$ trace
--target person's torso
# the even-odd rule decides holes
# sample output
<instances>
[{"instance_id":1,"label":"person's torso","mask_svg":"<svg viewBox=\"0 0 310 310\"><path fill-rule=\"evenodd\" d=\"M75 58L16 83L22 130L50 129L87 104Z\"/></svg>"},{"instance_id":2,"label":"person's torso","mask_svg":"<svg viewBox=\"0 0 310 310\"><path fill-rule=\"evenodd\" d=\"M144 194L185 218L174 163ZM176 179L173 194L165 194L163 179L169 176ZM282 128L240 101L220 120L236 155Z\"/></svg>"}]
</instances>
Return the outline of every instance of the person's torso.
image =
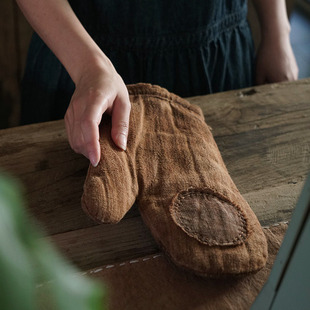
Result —
<instances>
[{"instance_id":1,"label":"person's torso","mask_svg":"<svg viewBox=\"0 0 310 310\"><path fill-rule=\"evenodd\" d=\"M106 41L108 45L115 41L127 38L136 38L146 42L149 38L160 37L176 37L188 33L192 33L209 28L215 27L230 16L242 12L246 14L247 0L181 0L112 0L69 0L70 4L78 17L86 29L95 40L103 42Z\"/></svg>"}]
</instances>

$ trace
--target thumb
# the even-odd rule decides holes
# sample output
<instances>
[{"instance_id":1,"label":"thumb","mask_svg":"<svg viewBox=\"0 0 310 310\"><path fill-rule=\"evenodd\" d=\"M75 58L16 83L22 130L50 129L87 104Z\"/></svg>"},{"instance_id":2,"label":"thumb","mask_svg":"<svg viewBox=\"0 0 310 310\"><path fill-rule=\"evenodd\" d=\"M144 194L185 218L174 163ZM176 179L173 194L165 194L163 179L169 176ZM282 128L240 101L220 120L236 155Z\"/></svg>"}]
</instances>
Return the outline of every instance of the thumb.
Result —
<instances>
[{"instance_id":1,"label":"thumb","mask_svg":"<svg viewBox=\"0 0 310 310\"><path fill-rule=\"evenodd\" d=\"M129 128L129 120L131 108L131 105L128 96L123 97L117 97L114 102L112 113L112 124L111 135L114 142L117 146L123 150L126 150L127 144L127 140Z\"/></svg>"}]
</instances>

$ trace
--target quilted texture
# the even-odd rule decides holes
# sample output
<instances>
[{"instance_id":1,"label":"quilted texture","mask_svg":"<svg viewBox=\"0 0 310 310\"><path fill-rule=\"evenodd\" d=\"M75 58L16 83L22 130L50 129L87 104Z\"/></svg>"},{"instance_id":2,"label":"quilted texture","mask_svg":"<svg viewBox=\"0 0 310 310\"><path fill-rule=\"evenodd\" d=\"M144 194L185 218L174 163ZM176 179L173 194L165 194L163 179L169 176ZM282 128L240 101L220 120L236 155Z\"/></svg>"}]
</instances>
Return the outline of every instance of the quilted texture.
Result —
<instances>
[{"instance_id":1,"label":"quilted texture","mask_svg":"<svg viewBox=\"0 0 310 310\"><path fill-rule=\"evenodd\" d=\"M120 221L136 200L142 217L157 242L170 259L175 264L200 276L213 277L251 273L259 270L265 265L267 258L267 242L257 218L234 184L226 168L211 132L204 119L201 109L160 87L147 84L128 85L132 106L127 151L122 151L115 146L110 137L111 121L108 116L104 116L100 130L100 140L102 153L100 164L95 168L90 165L85 182L82 203L83 209L94 220L105 223L116 223Z\"/></svg>"}]
</instances>

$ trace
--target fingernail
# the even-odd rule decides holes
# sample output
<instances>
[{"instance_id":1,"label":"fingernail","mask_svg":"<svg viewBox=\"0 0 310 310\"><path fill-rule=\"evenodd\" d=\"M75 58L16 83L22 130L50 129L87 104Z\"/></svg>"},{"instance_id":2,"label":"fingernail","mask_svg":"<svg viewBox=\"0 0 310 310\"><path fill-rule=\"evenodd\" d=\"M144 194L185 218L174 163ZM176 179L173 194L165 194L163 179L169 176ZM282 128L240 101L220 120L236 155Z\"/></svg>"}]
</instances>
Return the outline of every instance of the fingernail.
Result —
<instances>
[{"instance_id":1,"label":"fingernail","mask_svg":"<svg viewBox=\"0 0 310 310\"><path fill-rule=\"evenodd\" d=\"M119 134L118 137L118 143L119 147L125 151L127 146L127 137L123 134Z\"/></svg>"},{"instance_id":2,"label":"fingernail","mask_svg":"<svg viewBox=\"0 0 310 310\"><path fill-rule=\"evenodd\" d=\"M94 153L90 153L89 155L89 159L93 167L97 167L98 163L98 161L96 161L95 154Z\"/></svg>"}]
</instances>

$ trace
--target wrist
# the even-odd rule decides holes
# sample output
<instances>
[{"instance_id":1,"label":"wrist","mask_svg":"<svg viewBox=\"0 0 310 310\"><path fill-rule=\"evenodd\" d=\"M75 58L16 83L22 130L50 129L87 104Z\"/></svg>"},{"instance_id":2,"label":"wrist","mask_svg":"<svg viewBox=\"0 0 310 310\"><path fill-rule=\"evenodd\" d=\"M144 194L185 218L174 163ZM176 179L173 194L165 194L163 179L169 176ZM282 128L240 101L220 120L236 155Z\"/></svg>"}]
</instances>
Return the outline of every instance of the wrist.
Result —
<instances>
[{"instance_id":1,"label":"wrist","mask_svg":"<svg viewBox=\"0 0 310 310\"><path fill-rule=\"evenodd\" d=\"M290 32L291 30L289 22L286 23L269 25L271 26L267 27L262 27L262 32L261 30L262 36L262 40L265 42L271 42L274 44L288 40L289 40L290 36Z\"/></svg>"},{"instance_id":2,"label":"wrist","mask_svg":"<svg viewBox=\"0 0 310 310\"><path fill-rule=\"evenodd\" d=\"M257 13L260 25L261 33L263 39L267 39L277 40L280 38L285 38L289 37L290 29L290 25L287 14L285 0L253 0L254 5Z\"/></svg>"},{"instance_id":3,"label":"wrist","mask_svg":"<svg viewBox=\"0 0 310 310\"><path fill-rule=\"evenodd\" d=\"M290 33L291 29L289 21L286 14L283 16L271 16L267 17L261 21L261 33L263 38L269 39L276 40L284 38L289 38Z\"/></svg>"},{"instance_id":4,"label":"wrist","mask_svg":"<svg viewBox=\"0 0 310 310\"><path fill-rule=\"evenodd\" d=\"M81 61L77 67L73 70L71 77L74 83L77 84L81 79L82 78L90 74L98 74L104 72L108 74L115 70L114 66L113 65L107 56L98 48L98 50L94 51L88 51L84 57L81 57Z\"/></svg>"}]
</instances>

